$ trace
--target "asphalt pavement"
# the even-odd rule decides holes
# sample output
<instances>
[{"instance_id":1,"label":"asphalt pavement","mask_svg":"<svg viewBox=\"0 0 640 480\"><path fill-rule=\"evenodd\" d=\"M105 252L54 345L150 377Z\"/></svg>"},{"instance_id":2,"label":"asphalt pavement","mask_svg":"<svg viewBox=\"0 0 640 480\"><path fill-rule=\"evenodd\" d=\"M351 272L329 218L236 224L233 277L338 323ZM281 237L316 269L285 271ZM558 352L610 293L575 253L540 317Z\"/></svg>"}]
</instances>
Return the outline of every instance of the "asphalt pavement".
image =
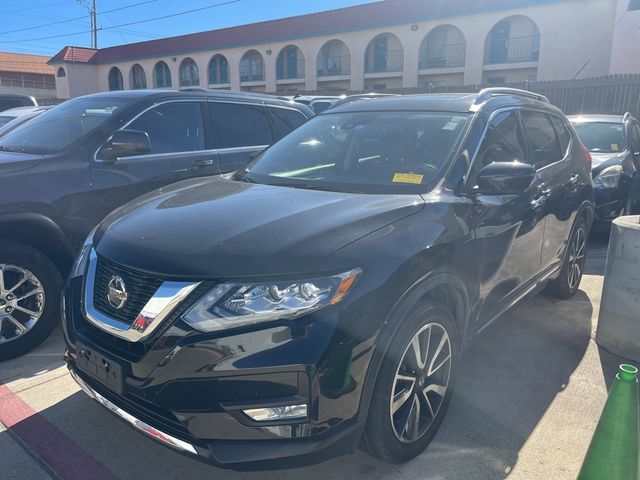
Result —
<instances>
[{"instance_id":1,"label":"asphalt pavement","mask_svg":"<svg viewBox=\"0 0 640 480\"><path fill-rule=\"evenodd\" d=\"M58 331L40 347L26 356L0 364L0 417L5 425L0 424L0 478L7 479L182 479L257 479L277 475L279 480L432 479L575 479L620 360L598 348L594 341L606 254L606 239L596 238L591 241L586 271L579 293L570 301L558 301L540 295L527 304L508 313L489 327L474 341L462 360L455 394L448 413L433 443L423 454L405 465L391 466L358 452L313 467L269 473L262 472L242 473L225 471L181 455L156 443L124 424L81 392L68 375L61 359L63 347L62 334Z\"/></svg>"}]
</instances>

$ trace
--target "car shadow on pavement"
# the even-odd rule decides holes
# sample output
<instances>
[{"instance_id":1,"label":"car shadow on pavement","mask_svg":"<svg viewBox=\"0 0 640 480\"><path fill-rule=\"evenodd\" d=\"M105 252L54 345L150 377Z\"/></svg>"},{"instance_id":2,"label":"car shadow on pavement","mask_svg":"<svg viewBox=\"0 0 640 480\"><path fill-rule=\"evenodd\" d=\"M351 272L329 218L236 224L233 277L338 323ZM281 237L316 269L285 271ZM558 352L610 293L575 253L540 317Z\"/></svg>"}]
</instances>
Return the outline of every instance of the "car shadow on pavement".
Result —
<instances>
[{"instance_id":1,"label":"car shadow on pavement","mask_svg":"<svg viewBox=\"0 0 640 480\"><path fill-rule=\"evenodd\" d=\"M590 339L592 306L586 294L580 290L572 300L563 302L540 296L504 316L486 329L470 346L461 361L455 394L445 421L431 446L421 455L405 465L387 465L360 452L335 459L317 466L268 474L263 472L243 473L224 471L176 453L148 439L119 420L80 391L40 413L120 478L127 479L237 479L264 478L268 475L277 475L280 480L365 478L369 480L390 478L421 479L497 479L507 477L518 461L519 452L558 393L565 389L573 372L582 359Z\"/></svg>"}]
</instances>

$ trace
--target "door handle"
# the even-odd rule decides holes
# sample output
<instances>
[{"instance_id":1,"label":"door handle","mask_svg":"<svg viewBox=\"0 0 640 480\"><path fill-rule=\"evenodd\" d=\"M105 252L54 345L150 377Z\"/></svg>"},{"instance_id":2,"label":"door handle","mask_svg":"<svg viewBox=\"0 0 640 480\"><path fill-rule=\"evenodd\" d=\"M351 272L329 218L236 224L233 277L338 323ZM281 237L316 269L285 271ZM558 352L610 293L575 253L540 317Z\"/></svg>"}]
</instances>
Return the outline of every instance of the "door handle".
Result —
<instances>
[{"instance_id":1,"label":"door handle","mask_svg":"<svg viewBox=\"0 0 640 480\"><path fill-rule=\"evenodd\" d=\"M534 209L538 209L544 206L546 202L546 196L541 196L534 199L530 202L531 207Z\"/></svg>"},{"instance_id":2,"label":"door handle","mask_svg":"<svg viewBox=\"0 0 640 480\"><path fill-rule=\"evenodd\" d=\"M578 174L574 174L569 180L569 184L572 186L577 186L580 180L580 176Z\"/></svg>"},{"instance_id":3,"label":"door handle","mask_svg":"<svg viewBox=\"0 0 640 480\"><path fill-rule=\"evenodd\" d=\"M203 168L213 166L215 163L215 161L211 159L207 159L205 160L198 160L194 162L193 161L192 167L195 168Z\"/></svg>"}]
</instances>

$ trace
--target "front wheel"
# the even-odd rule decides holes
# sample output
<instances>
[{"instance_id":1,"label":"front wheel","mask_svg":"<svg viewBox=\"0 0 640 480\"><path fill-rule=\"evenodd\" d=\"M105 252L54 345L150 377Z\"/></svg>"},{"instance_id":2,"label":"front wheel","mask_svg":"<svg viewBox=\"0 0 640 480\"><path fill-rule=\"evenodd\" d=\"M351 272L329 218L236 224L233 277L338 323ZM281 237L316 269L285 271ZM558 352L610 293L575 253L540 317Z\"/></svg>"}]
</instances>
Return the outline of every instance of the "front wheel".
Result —
<instances>
[{"instance_id":1,"label":"front wheel","mask_svg":"<svg viewBox=\"0 0 640 480\"><path fill-rule=\"evenodd\" d=\"M406 462L421 453L433 439L445 415L452 393L452 388L458 354L456 326L452 314L442 305L427 303L415 308L401 326L392 341L382 364L375 388L376 393L371 404L363 441L366 450L375 457L383 461L394 464Z\"/></svg>"},{"instance_id":2,"label":"front wheel","mask_svg":"<svg viewBox=\"0 0 640 480\"><path fill-rule=\"evenodd\" d=\"M576 293L582 280L586 258L587 242L587 228L585 220L581 219L574 229L570 237L561 272L558 278L548 283L545 292L551 296L563 299L568 299Z\"/></svg>"},{"instance_id":3,"label":"front wheel","mask_svg":"<svg viewBox=\"0 0 640 480\"><path fill-rule=\"evenodd\" d=\"M54 265L44 254L28 246L12 242L0 242L0 361L20 356L34 348L47 338L57 324L59 311L59 293L62 286L61 275Z\"/></svg>"}]
</instances>

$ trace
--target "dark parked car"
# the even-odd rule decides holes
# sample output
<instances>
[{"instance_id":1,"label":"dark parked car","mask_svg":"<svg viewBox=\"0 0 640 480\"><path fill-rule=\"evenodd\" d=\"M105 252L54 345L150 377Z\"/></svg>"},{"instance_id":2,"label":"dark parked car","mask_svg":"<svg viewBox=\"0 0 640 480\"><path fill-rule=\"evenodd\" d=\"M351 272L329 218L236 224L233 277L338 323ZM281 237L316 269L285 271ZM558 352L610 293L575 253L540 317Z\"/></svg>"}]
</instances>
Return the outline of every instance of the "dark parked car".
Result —
<instances>
[{"instance_id":1,"label":"dark parked car","mask_svg":"<svg viewBox=\"0 0 640 480\"><path fill-rule=\"evenodd\" d=\"M619 215L629 215L634 213L640 201L640 123L628 113L624 115L578 115L569 117L582 142L590 152L593 159L592 170L595 190L596 220L598 225L606 226Z\"/></svg>"},{"instance_id":2,"label":"dark parked car","mask_svg":"<svg viewBox=\"0 0 640 480\"><path fill-rule=\"evenodd\" d=\"M0 138L0 333L0 360L24 353L42 341L56 325L59 315L59 290L78 250L89 231L112 210L142 194L176 181L237 170L249 161L251 157L313 116L313 112L307 107L265 96L226 92L187 92L138 90L97 94L70 100L42 114Z\"/></svg>"},{"instance_id":3,"label":"dark parked car","mask_svg":"<svg viewBox=\"0 0 640 480\"><path fill-rule=\"evenodd\" d=\"M0 112L2 112L9 109L26 106L39 106L35 98L31 96L22 94L0 94Z\"/></svg>"},{"instance_id":4,"label":"dark parked car","mask_svg":"<svg viewBox=\"0 0 640 480\"><path fill-rule=\"evenodd\" d=\"M271 468L318 462L353 450L361 442L376 458L397 464L418 455L433 438L447 410L461 354L468 341L509 308L545 288L563 299L575 293L580 283L593 208L590 158L562 113L540 96L512 89L490 89L474 95L408 96L353 103L322 113L282 139L233 176L190 180L152 192L109 215L87 239L65 290L67 365L80 386L91 396L138 429L176 449L229 468Z\"/></svg>"}]
</instances>

